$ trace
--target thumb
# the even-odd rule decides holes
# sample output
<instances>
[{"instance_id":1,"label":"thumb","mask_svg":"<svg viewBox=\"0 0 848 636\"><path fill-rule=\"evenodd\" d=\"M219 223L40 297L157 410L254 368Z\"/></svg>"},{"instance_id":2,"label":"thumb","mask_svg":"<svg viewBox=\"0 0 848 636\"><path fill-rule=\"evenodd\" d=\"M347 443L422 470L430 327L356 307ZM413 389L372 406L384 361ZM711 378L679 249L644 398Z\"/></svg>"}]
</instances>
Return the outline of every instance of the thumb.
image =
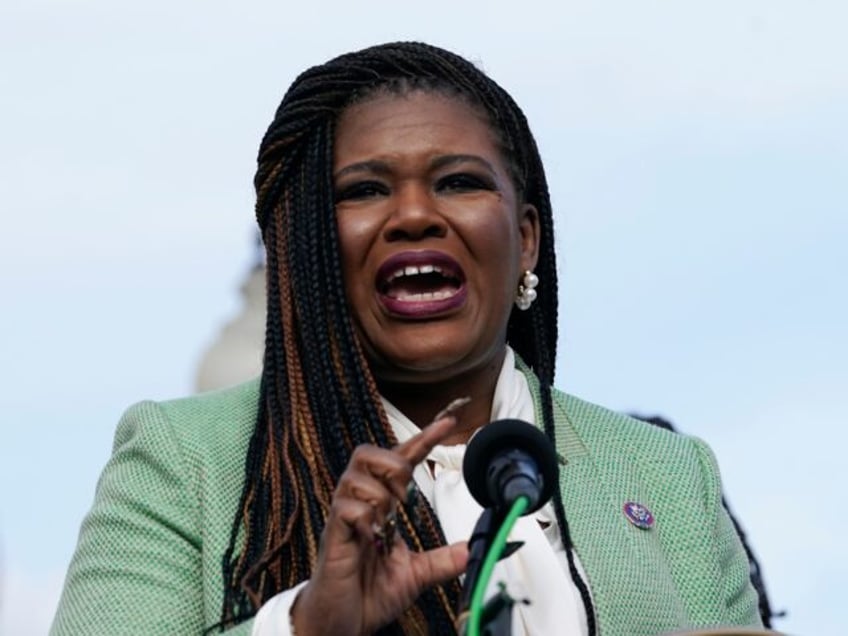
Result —
<instances>
[{"instance_id":1,"label":"thumb","mask_svg":"<svg viewBox=\"0 0 848 636\"><path fill-rule=\"evenodd\" d=\"M413 554L411 566L415 574L415 578L421 590L434 585L442 583L457 577L465 571L467 565L468 555L467 542L460 542L428 551Z\"/></svg>"}]
</instances>

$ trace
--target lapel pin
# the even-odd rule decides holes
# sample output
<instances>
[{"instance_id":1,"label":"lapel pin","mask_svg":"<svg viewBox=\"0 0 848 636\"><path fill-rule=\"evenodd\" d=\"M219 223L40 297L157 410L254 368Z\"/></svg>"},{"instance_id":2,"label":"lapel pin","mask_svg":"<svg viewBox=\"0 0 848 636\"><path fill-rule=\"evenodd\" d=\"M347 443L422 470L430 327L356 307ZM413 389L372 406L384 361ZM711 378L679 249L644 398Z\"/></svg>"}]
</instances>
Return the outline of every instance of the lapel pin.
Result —
<instances>
[{"instance_id":1,"label":"lapel pin","mask_svg":"<svg viewBox=\"0 0 848 636\"><path fill-rule=\"evenodd\" d=\"M639 528L647 530L652 528L655 521L653 515L644 505L634 502L626 502L623 507L623 512L630 523Z\"/></svg>"}]
</instances>

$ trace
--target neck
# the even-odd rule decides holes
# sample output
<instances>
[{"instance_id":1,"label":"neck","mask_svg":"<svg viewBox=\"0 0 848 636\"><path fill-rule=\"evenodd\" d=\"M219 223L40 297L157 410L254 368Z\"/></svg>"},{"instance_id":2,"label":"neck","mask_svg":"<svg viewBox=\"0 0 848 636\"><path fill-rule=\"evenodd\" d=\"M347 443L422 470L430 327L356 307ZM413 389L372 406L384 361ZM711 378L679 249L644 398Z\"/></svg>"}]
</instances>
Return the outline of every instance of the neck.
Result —
<instances>
[{"instance_id":1,"label":"neck","mask_svg":"<svg viewBox=\"0 0 848 636\"><path fill-rule=\"evenodd\" d=\"M499 355L483 368L442 381L425 383L396 383L379 379L378 384L381 394L422 430L432 422L434 417L452 401L462 397L468 397L472 400L457 411L458 423L454 433L442 442L446 445L465 444L475 430L489 422L494 394L504 355Z\"/></svg>"}]
</instances>

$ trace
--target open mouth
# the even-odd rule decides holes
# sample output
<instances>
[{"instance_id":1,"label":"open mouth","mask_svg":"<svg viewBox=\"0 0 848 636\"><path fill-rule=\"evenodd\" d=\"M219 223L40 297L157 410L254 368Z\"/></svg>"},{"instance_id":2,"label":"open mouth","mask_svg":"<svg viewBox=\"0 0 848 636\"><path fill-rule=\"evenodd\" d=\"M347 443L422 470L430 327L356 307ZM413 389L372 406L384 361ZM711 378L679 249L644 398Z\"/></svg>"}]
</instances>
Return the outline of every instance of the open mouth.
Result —
<instances>
[{"instance_id":1,"label":"open mouth","mask_svg":"<svg viewBox=\"0 0 848 636\"><path fill-rule=\"evenodd\" d=\"M400 301L419 302L442 300L450 298L458 293L462 282L456 275L435 264L408 265L397 270L380 283L380 293L386 296Z\"/></svg>"},{"instance_id":2,"label":"open mouth","mask_svg":"<svg viewBox=\"0 0 848 636\"><path fill-rule=\"evenodd\" d=\"M443 253L432 251L398 253L386 261L380 269L377 278L377 290L381 301L391 312L411 316L422 316L443 312L461 304L464 300L466 295L464 275L458 263Z\"/></svg>"}]
</instances>

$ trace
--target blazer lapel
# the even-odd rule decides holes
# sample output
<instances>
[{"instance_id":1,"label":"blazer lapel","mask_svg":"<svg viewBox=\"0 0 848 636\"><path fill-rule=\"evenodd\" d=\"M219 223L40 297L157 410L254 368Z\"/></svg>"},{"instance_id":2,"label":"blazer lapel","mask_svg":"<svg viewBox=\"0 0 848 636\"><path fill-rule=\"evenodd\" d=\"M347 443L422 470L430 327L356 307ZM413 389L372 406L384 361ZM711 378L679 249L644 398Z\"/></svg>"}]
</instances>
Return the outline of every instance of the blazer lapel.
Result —
<instances>
[{"instance_id":1,"label":"blazer lapel","mask_svg":"<svg viewBox=\"0 0 848 636\"><path fill-rule=\"evenodd\" d=\"M630 522L624 512L624 505L629 502L639 503L652 510L652 493L646 490L629 458L606 453L602 444L597 448L587 448L571 421L572 414L555 404L556 438L557 450L566 462L560 472L560 491L573 544L588 578L600 634L654 635L685 623L687 614L680 601L660 543L655 536L656 528L640 529ZM656 519L655 524L661 524L663 519Z\"/></svg>"}]
</instances>

